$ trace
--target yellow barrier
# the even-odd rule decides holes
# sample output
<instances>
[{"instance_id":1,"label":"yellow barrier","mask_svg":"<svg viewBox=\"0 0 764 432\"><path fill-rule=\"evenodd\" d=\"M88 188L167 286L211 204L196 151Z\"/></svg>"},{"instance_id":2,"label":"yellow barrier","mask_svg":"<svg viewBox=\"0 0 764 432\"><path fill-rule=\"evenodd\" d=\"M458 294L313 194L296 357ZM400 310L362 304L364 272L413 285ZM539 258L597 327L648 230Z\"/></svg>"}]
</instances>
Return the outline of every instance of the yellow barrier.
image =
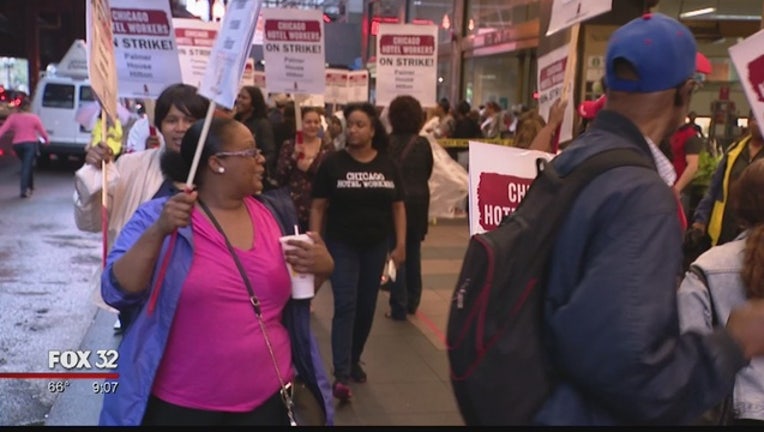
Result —
<instances>
[{"instance_id":1,"label":"yellow barrier","mask_svg":"<svg viewBox=\"0 0 764 432\"><path fill-rule=\"evenodd\" d=\"M513 146L513 139L481 139L439 139L437 140L440 145L445 148L469 148L468 141L475 141L483 143L496 144L506 146Z\"/></svg>"}]
</instances>

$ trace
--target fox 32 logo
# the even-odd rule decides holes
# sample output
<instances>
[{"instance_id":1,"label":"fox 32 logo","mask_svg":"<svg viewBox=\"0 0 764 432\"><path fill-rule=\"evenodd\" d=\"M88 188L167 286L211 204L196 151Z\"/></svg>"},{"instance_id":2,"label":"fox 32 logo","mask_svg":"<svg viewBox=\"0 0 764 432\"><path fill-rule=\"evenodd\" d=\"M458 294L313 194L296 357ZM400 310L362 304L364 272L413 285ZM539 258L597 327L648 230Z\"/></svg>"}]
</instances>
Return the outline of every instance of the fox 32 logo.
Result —
<instances>
[{"instance_id":1,"label":"fox 32 logo","mask_svg":"<svg viewBox=\"0 0 764 432\"><path fill-rule=\"evenodd\" d=\"M89 370L94 368L97 369L116 369L119 355L117 349L100 349L95 351L89 350L49 350L48 355L48 365L49 369L54 369L58 364L67 370L78 369Z\"/></svg>"}]
</instances>

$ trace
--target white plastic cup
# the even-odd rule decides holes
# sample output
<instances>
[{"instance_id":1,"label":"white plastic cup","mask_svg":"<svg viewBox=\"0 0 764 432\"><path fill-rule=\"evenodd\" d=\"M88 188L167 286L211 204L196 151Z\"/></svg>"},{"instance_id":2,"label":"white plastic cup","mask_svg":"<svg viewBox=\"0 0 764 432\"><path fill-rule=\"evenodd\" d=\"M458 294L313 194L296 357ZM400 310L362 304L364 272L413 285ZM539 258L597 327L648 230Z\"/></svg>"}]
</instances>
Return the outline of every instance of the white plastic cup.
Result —
<instances>
[{"instance_id":1,"label":"white plastic cup","mask_svg":"<svg viewBox=\"0 0 764 432\"><path fill-rule=\"evenodd\" d=\"M297 299L306 299L313 298L315 294L314 275L295 272L291 265L287 262L287 267L290 275L292 287L292 298ZM298 234L280 237L280 241L284 255L287 250L297 249L295 248L297 247L287 244L287 240L298 240L313 243L313 240L306 234Z\"/></svg>"}]
</instances>

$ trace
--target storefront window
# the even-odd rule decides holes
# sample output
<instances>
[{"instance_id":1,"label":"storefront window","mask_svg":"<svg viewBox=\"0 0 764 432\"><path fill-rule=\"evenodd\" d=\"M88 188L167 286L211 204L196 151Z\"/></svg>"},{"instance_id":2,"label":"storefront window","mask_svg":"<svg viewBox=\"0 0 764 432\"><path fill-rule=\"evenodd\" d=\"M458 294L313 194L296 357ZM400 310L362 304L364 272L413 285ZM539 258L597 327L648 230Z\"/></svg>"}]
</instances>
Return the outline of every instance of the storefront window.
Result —
<instances>
[{"instance_id":1,"label":"storefront window","mask_svg":"<svg viewBox=\"0 0 764 432\"><path fill-rule=\"evenodd\" d=\"M469 0L466 12L464 27L464 33L467 35L476 35L496 31L529 21L539 17L539 0L507 0L503 1L491 0Z\"/></svg>"},{"instance_id":2,"label":"storefront window","mask_svg":"<svg viewBox=\"0 0 764 432\"><path fill-rule=\"evenodd\" d=\"M437 25L439 29L438 38L438 43L446 43L450 42L453 29L455 24L454 19L453 12L455 8L455 0L413 0L409 2L409 10L408 12L409 22L415 24L424 24Z\"/></svg>"},{"instance_id":3,"label":"storefront window","mask_svg":"<svg viewBox=\"0 0 764 432\"><path fill-rule=\"evenodd\" d=\"M522 85L519 72L520 70L518 57L505 54L484 57L476 57L465 59L463 69L463 97L474 107L482 105L489 101L495 101L505 109L519 102L518 94Z\"/></svg>"}]
</instances>

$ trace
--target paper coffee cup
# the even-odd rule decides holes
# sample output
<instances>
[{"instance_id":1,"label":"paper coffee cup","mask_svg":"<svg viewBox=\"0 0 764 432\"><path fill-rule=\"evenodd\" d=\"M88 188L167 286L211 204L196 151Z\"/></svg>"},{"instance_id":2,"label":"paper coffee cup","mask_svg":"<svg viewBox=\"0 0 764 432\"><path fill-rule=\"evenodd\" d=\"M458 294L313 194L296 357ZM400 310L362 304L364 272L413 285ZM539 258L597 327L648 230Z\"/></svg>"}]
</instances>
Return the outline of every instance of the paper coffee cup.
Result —
<instances>
[{"instance_id":1,"label":"paper coffee cup","mask_svg":"<svg viewBox=\"0 0 764 432\"><path fill-rule=\"evenodd\" d=\"M306 299L313 298L315 294L314 279L314 275L295 272L291 265L287 262L287 267L290 275L292 287L292 298L297 299ZM298 240L311 243L314 241L306 234L296 234L298 235L293 235L281 237L280 240L284 257L287 250L295 249L297 247L287 244L287 240Z\"/></svg>"}]
</instances>

